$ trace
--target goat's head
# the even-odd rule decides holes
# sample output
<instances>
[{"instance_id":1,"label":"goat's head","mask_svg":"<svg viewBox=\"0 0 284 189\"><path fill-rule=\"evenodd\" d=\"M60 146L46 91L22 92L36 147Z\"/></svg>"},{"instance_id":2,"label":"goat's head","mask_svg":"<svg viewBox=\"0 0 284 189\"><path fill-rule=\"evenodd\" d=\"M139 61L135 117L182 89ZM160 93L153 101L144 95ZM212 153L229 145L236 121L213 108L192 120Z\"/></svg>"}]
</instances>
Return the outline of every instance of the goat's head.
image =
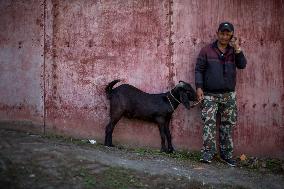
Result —
<instances>
[{"instance_id":1,"label":"goat's head","mask_svg":"<svg viewBox=\"0 0 284 189\"><path fill-rule=\"evenodd\" d=\"M196 92L189 83L187 83L183 81L179 81L179 82L176 86L175 88L177 89L179 94L179 98L182 104L188 109L190 109L190 101L196 101L197 99Z\"/></svg>"}]
</instances>

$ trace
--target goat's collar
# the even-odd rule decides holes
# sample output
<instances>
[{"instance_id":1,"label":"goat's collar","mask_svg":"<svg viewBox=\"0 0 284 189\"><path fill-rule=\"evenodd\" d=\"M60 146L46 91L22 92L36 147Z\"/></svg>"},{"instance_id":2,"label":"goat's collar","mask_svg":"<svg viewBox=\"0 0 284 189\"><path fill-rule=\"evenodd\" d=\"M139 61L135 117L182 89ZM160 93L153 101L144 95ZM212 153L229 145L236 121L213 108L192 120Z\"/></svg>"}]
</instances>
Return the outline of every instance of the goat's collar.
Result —
<instances>
[{"instance_id":1,"label":"goat's collar","mask_svg":"<svg viewBox=\"0 0 284 189\"><path fill-rule=\"evenodd\" d=\"M173 111L175 110L168 96L166 96L170 104Z\"/></svg>"},{"instance_id":2,"label":"goat's collar","mask_svg":"<svg viewBox=\"0 0 284 189\"><path fill-rule=\"evenodd\" d=\"M175 109L169 97L168 96L167 94L167 98L170 104L173 111L175 110ZM172 93L170 89L169 93L170 91L170 95L174 98L173 99L179 103L181 103Z\"/></svg>"},{"instance_id":3,"label":"goat's collar","mask_svg":"<svg viewBox=\"0 0 284 189\"><path fill-rule=\"evenodd\" d=\"M181 103L172 93L171 91L173 90L170 90L170 94L174 99L175 100L179 103Z\"/></svg>"}]
</instances>

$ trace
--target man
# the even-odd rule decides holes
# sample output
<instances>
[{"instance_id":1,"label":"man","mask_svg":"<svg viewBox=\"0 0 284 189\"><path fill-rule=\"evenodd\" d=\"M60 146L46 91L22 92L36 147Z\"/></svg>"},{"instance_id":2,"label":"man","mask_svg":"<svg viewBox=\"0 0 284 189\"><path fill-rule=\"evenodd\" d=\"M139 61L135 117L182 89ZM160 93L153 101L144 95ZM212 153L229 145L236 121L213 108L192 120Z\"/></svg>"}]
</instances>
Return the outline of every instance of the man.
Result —
<instances>
[{"instance_id":1,"label":"man","mask_svg":"<svg viewBox=\"0 0 284 189\"><path fill-rule=\"evenodd\" d=\"M235 166L235 162L233 159L233 149L232 132L233 128L236 124L237 116L236 95L235 91L236 79L236 68L243 69L246 67L246 59L238 43L238 39L234 37L234 28L232 24L228 22L224 22L219 25L217 33L217 40L213 43L202 48L198 57L195 69L195 80L197 91L197 97L199 101L203 100L201 116L204 122L203 135L203 145L201 161L205 163L211 163L212 159L217 154L215 134L216 136L216 115L219 111L221 115L220 134L220 158L231 166Z\"/></svg>"}]
</instances>

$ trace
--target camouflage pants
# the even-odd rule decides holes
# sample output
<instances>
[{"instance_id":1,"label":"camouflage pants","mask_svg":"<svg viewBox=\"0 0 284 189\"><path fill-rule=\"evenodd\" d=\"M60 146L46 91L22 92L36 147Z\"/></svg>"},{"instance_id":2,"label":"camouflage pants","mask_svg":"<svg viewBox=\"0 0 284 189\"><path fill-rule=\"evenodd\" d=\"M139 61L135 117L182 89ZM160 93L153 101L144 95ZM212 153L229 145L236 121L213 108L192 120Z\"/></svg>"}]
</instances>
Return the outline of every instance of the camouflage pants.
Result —
<instances>
[{"instance_id":1,"label":"camouflage pants","mask_svg":"<svg viewBox=\"0 0 284 189\"><path fill-rule=\"evenodd\" d=\"M230 93L219 94L205 93L204 98L201 115L204 122L203 135L203 147L202 151L204 155L210 158L217 154L216 143L216 117L218 111L221 115L220 134L220 152L222 157L227 159L232 158L233 150L232 132L233 128L236 124L237 117L236 92L228 92Z\"/></svg>"}]
</instances>

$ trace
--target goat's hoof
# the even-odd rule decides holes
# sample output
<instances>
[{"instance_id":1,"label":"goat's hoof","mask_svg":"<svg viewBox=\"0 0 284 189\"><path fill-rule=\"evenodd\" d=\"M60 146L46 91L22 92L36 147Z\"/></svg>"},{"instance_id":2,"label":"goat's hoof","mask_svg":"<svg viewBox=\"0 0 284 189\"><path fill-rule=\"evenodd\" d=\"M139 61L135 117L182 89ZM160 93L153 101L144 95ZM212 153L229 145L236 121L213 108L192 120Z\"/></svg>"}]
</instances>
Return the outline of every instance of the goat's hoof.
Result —
<instances>
[{"instance_id":1,"label":"goat's hoof","mask_svg":"<svg viewBox=\"0 0 284 189\"><path fill-rule=\"evenodd\" d=\"M166 152L169 153L173 153L175 151L174 148L168 148L170 149Z\"/></svg>"},{"instance_id":2,"label":"goat's hoof","mask_svg":"<svg viewBox=\"0 0 284 189\"><path fill-rule=\"evenodd\" d=\"M114 145L112 144L104 144L105 146L110 147L114 147Z\"/></svg>"},{"instance_id":3,"label":"goat's hoof","mask_svg":"<svg viewBox=\"0 0 284 189\"><path fill-rule=\"evenodd\" d=\"M175 151L172 150L169 150L165 153L171 154Z\"/></svg>"},{"instance_id":4,"label":"goat's hoof","mask_svg":"<svg viewBox=\"0 0 284 189\"><path fill-rule=\"evenodd\" d=\"M163 153L168 153L168 150L166 149L161 149L160 152Z\"/></svg>"}]
</instances>

